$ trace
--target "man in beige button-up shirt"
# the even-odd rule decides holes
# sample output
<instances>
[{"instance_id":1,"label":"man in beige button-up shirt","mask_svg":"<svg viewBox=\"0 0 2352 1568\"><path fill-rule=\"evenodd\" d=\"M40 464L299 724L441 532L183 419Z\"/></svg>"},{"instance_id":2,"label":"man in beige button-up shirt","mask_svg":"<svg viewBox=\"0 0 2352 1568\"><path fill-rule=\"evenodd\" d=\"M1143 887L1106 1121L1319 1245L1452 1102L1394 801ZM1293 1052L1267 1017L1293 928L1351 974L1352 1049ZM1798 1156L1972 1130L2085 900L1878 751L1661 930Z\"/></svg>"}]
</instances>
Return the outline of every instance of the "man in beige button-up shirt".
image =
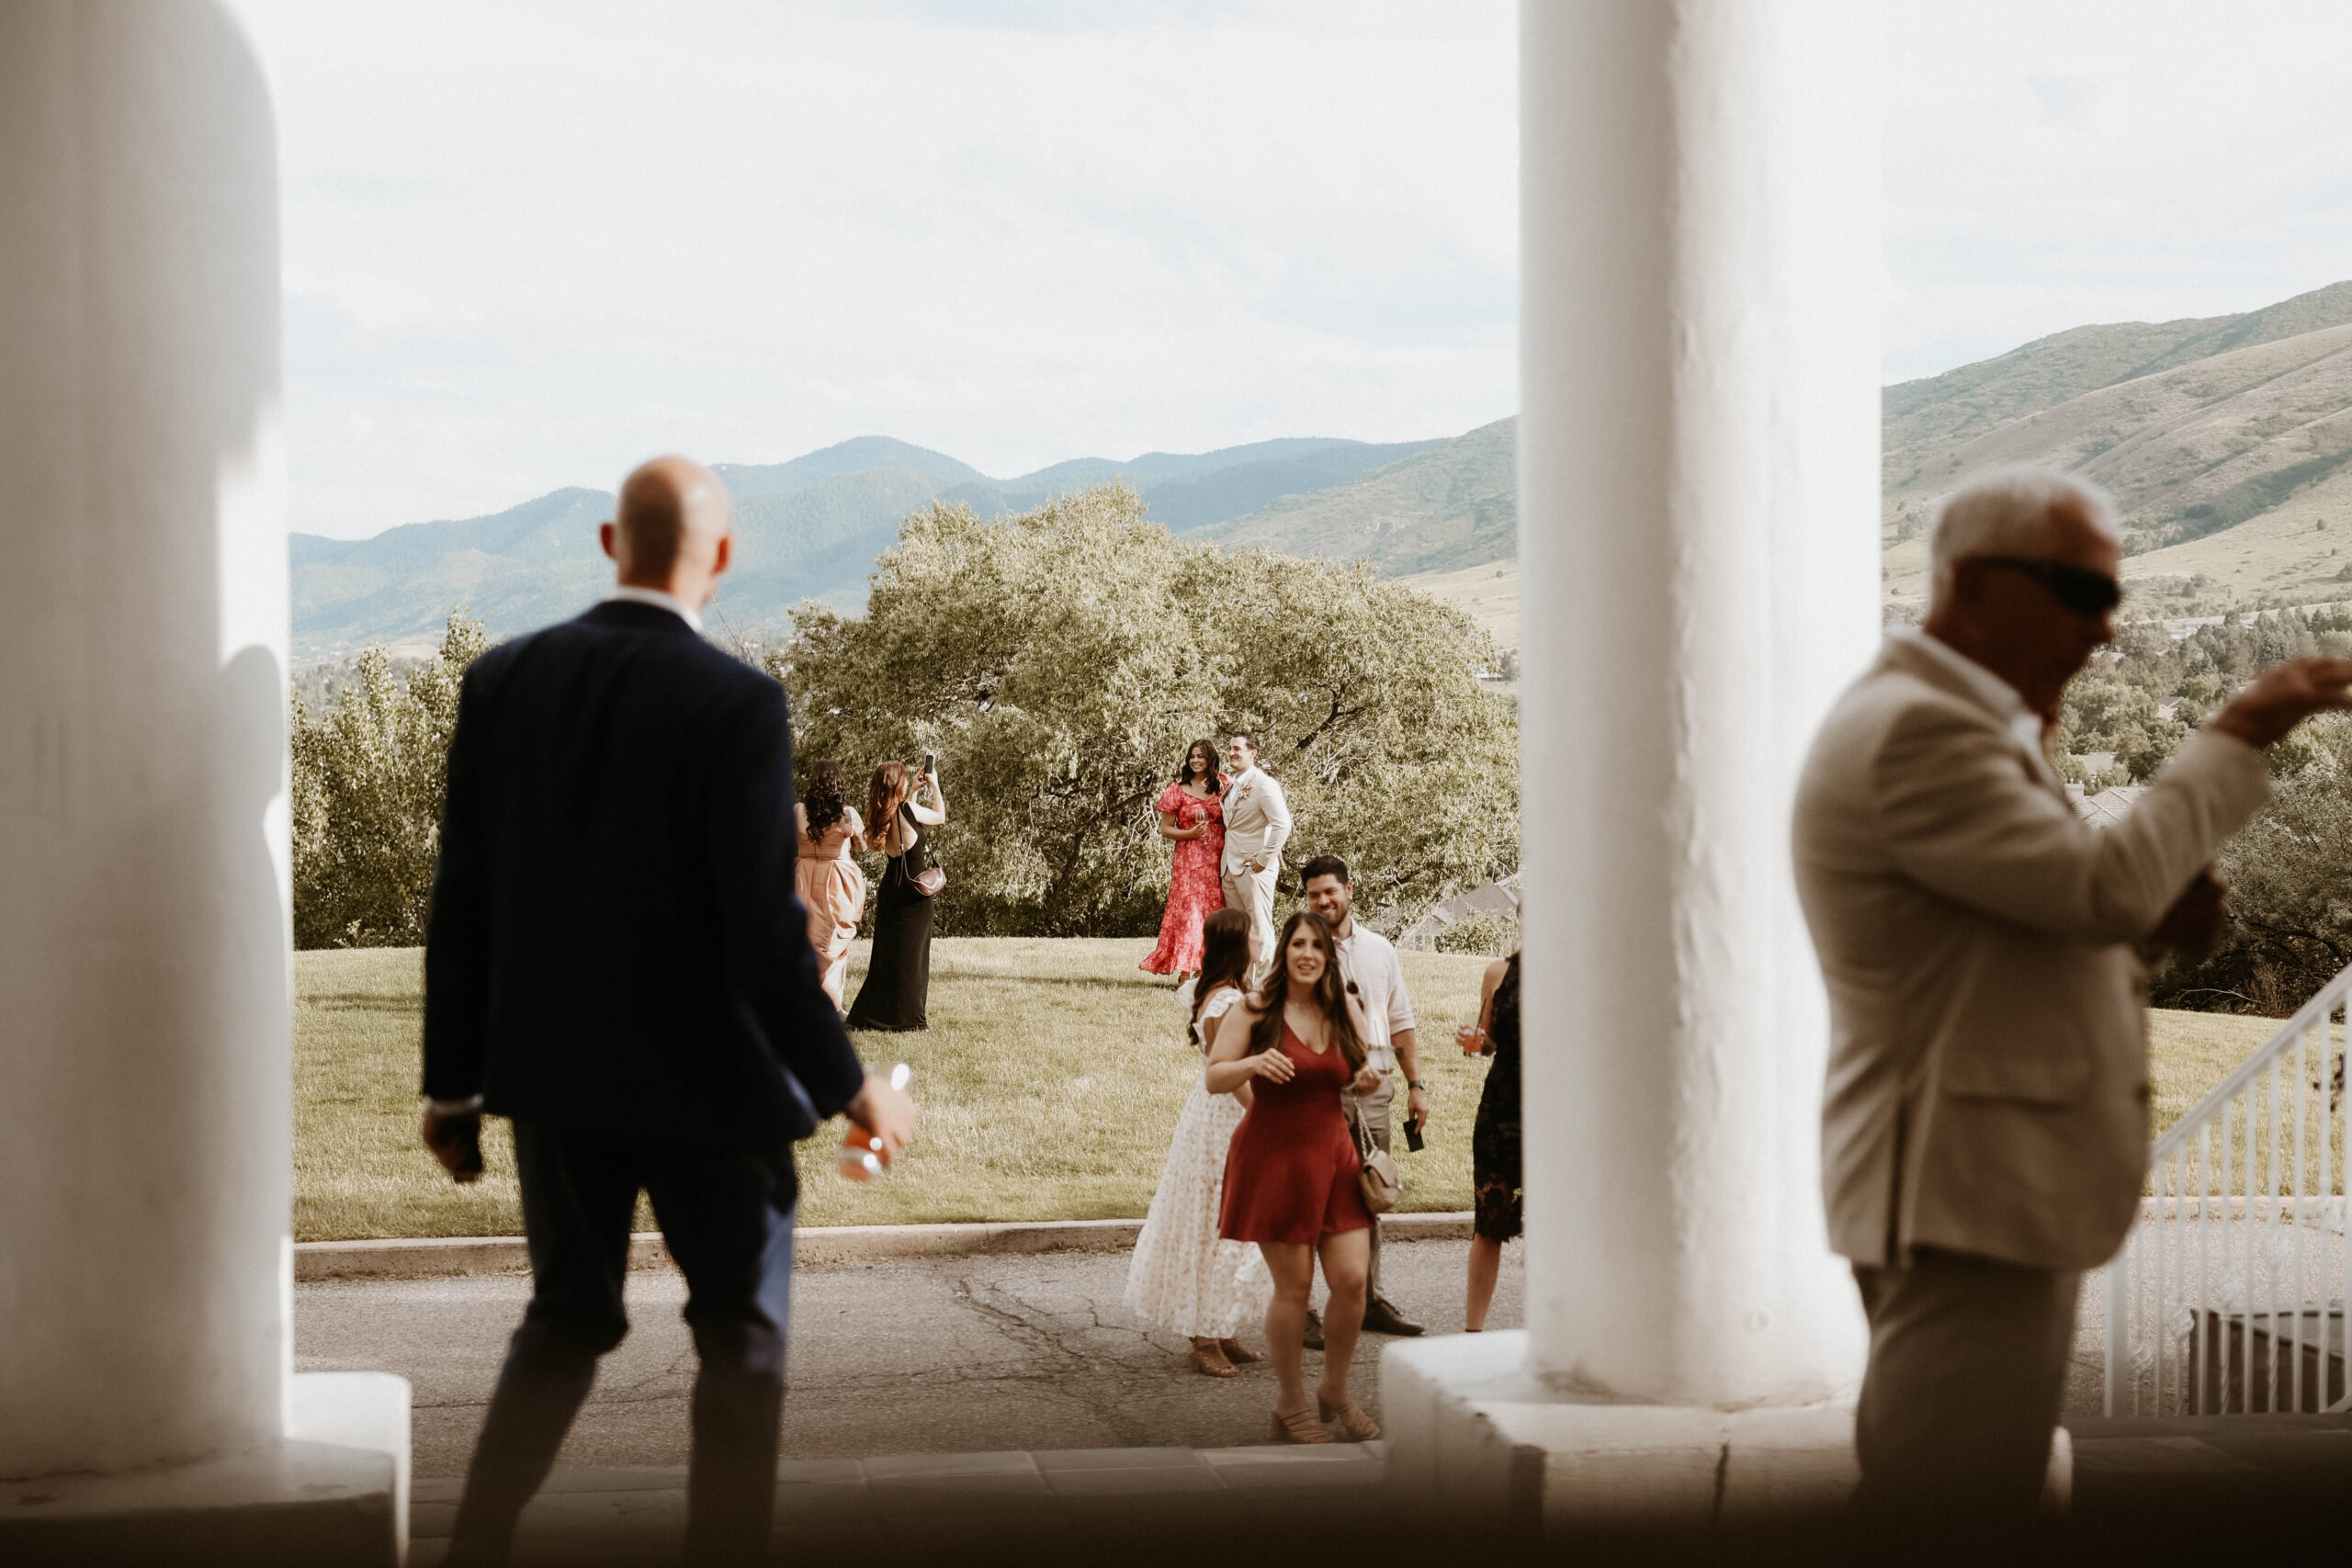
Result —
<instances>
[{"instance_id":1,"label":"man in beige button-up shirt","mask_svg":"<svg viewBox=\"0 0 2352 1568\"><path fill-rule=\"evenodd\" d=\"M1220 867L1222 888L1227 906L1240 910L1250 921L1251 986L1261 985L1272 969L1274 940L1272 912L1283 852L1294 824L1281 784L1258 765L1259 746L1255 736L1240 731L1228 738L1227 759L1231 770L1224 805L1225 847Z\"/></svg>"},{"instance_id":2,"label":"man in beige button-up shirt","mask_svg":"<svg viewBox=\"0 0 2352 1568\"><path fill-rule=\"evenodd\" d=\"M1871 1356L1856 1426L1865 1506L1978 1525L2018 1518L2035 1506L2063 1393L2081 1271L2112 1255L2135 1215L2149 1145L2143 955L2206 940L2221 917L2221 887L2206 871L2217 846L2266 799L2267 773L2259 750L2314 711L2346 706L2352 660L2305 659L2265 671L2179 750L2120 825L2102 833L2078 820L2042 747L2066 684L2110 635L2120 555L2105 497L2062 473L2007 469L1952 495L1936 526L1930 611L1919 632L1897 633L1826 718L1801 778L1793 826L1797 884L1830 997L1832 1038L1823 1125L1824 1185L1832 1246L1851 1260L1871 1326Z\"/></svg>"}]
</instances>

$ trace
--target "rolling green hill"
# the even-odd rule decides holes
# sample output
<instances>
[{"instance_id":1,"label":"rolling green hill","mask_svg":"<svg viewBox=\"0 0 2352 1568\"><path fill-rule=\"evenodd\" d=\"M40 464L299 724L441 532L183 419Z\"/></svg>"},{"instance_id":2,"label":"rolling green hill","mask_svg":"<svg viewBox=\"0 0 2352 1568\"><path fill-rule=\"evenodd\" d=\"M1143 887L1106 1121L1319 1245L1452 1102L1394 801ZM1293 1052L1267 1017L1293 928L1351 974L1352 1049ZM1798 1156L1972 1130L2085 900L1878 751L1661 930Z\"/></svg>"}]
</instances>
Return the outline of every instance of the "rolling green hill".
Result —
<instances>
[{"instance_id":1,"label":"rolling green hill","mask_svg":"<svg viewBox=\"0 0 2352 1568\"><path fill-rule=\"evenodd\" d=\"M1515 418L1506 418L1388 465L1348 484L1278 499L1254 512L1199 529L1197 536L1235 547L1258 547L1289 554L1371 562L1392 576L1456 570L1516 558Z\"/></svg>"},{"instance_id":2,"label":"rolling green hill","mask_svg":"<svg viewBox=\"0 0 2352 1568\"><path fill-rule=\"evenodd\" d=\"M2197 601L2199 611L2340 592L2351 562L2334 554L2352 535L2352 283L2340 283L2245 315L2168 323L2086 327L2037 341L1996 359L1885 390L1883 513L1886 590L1891 599L1914 602L1924 592L1925 529L1938 502L1968 474L2007 462L2048 463L2085 474L2115 495L2127 534L2126 578L2142 583L2141 593Z\"/></svg>"}]
</instances>

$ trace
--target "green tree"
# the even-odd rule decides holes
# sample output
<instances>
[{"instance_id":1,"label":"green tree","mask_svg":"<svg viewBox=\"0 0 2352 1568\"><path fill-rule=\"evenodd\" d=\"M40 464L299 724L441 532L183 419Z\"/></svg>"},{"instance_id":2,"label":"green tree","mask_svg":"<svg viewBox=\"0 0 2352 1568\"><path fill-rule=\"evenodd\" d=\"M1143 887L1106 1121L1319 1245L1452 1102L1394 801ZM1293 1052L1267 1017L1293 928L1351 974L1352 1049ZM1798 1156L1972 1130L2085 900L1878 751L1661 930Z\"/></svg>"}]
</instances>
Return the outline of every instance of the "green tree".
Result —
<instances>
[{"instance_id":1,"label":"green tree","mask_svg":"<svg viewBox=\"0 0 2352 1568\"><path fill-rule=\"evenodd\" d=\"M2276 783L2272 801L2221 851L2220 866L2229 887L2229 919L2222 945L2209 959L2159 976L2154 991L2160 1005L2183 1005L2286 1016L2352 961L2352 723L2327 718L2298 728L2300 764Z\"/></svg>"},{"instance_id":2,"label":"green tree","mask_svg":"<svg viewBox=\"0 0 2352 1568\"><path fill-rule=\"evenodd\" d=\"M299 697L292 703L292 830L295 942L299 948L412 945L423 942L446 783L446 758L464 670L490 645L482 624L460 613L450 617L438 654L400 680L381 649L365 651L334 705L314 719Z\"/></svg>"},{"instance_id":3,"label":"green tree","mask_svg":"<svg viewBox=\"0 0 2352 1568\"><path fill-rule=\"evenodd\" d=\"M1244 727L1260 732L1266 767L1284 783L1297 823L1287 861L1329 851L1350 858L1365 908L1413 907L1513 870L1517 858L1516 717L1510 700L1481 689L1475 673L1492 650L1464 615L1362 569L1185 544L1147 521L1133 490L1113 484L990 523L960 505L936 505L908 519L897 547L881 558L864 616L805 608L793 644L769 662L792 694L804 757L832 756L856 777L882 760L939 751L952 820L935 838L950 874L941 913L947 929L967 932L1121 935L1155 930L1168 885L1169 846L1156 836L1153 806L1191 739Z\"/></svg>"}]
</instances>

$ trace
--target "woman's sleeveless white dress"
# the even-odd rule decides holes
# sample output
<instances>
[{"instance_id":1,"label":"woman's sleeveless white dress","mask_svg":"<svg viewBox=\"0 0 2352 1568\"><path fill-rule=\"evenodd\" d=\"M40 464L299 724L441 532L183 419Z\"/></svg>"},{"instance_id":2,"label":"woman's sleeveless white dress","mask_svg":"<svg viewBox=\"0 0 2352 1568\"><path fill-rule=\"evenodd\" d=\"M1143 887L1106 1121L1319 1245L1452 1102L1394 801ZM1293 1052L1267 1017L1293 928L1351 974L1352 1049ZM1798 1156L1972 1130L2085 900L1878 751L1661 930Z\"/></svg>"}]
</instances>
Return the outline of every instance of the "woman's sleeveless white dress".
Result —
<instances>
[{"instance_id":1,"label":"woman's sleeveless white dress","mask_svg":"<svg viewBox=\"0 0 2352 1568\"><path fill-rule=\"evenodd\" d=\"M1234 1095L1213 1095L1196 1082L1177 1123L1168 1160L1134 1251L1124 1299L1127 1306L1144 1317L1185 1337L1233 1337L1243 1325L1261 1318L1273 1292L1271 1277L1256 1245L1225 1240L1219 1235L1219 1216L1228 1144L1245 1111ZM1202 1030L1239 1000L1238 993L1227 989L1212 998L1202 1010ZM1190 983L1177 993L1189 1010Z\"/></svg>"}]
</instances>

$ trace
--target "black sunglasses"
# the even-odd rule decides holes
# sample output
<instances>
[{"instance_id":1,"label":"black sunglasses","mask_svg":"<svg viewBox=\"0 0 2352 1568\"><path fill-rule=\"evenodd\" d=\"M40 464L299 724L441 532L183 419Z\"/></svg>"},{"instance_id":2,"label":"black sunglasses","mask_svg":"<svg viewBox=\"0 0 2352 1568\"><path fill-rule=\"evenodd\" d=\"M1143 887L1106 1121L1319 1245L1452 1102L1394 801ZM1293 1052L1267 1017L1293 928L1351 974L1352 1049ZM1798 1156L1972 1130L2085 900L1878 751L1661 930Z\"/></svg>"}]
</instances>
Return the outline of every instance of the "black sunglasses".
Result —
<instances>
[{"instance_id":1,"label":"black sunglasses","mask_svg":"<svg viewBox=\"0 0 2352 1568\"><path fill-rule=\"evenodd\" d=\"M2059 562L2016 558L1989 556L1973 558L1986 564L2011 570L2039 581L2065 608L2085 616L2112 611L2121 601L2121 588L2115 578L2089 569Z\"/></svg>"}]
</instances>

